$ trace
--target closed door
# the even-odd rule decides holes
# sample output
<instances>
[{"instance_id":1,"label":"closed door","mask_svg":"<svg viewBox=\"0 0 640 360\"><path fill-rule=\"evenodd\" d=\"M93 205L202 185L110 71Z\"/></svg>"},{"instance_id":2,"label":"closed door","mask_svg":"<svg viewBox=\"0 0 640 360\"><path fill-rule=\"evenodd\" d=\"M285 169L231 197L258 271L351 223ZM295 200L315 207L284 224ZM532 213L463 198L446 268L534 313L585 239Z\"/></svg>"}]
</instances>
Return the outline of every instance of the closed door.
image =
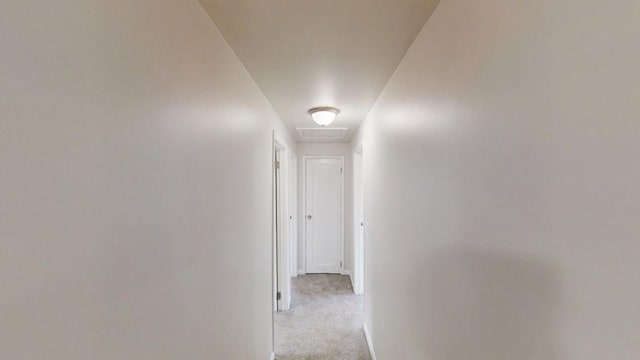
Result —
<instances>
[{"instance_id":1,"label":"closed door","mask_svg":"<svg viewBox=\"0 0 640 360\"><path fill-rule=\"evenodd\" d=\"M305 191L305 223L306 245L306 273L342 273L343 253L343 158L307 158L306 162Z\"/></svg>"}]
</instances>

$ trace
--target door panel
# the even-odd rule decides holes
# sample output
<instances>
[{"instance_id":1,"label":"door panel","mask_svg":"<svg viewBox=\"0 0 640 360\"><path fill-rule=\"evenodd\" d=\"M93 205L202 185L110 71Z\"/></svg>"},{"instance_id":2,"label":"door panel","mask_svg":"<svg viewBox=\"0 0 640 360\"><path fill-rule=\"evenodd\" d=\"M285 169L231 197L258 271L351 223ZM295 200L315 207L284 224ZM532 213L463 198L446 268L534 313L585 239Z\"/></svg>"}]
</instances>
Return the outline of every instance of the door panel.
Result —
<instances>
[{"instance_id":1,"label":"door panel","mask_svg":"<svg viewBox=\"0 0 640 360\"><path fill-rule=\"evenodd\" d=\"M334 158L320 159L306 159L306 216L305 220L306 230L306 273L338 273L342 272L343 250L343 185L342 174L343 160Z\"/></svg>"}]
</instances>

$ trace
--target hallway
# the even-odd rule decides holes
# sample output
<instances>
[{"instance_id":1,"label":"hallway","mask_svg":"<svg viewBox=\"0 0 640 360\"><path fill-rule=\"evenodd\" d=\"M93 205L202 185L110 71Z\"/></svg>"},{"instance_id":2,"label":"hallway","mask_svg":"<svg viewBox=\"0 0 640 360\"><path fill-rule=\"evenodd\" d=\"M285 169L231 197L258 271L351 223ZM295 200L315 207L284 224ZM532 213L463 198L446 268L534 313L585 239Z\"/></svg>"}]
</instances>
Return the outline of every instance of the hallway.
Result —
<instances>
[{"instance_id":1,"label":"hallway","mask_svg":"<svg viewBox=\"0 0 640 360\"><path fill-rule=\"evenodd\" d=\"M0 0L0 360L274 360L306 359L451 360L640 360L640 86L640 1L393 0L289 1L267 0Z\"/></svg>"},{"instance_id":2,"label":"hallway","mask_svg":"<svg viewBox=\"0 0 640 360\"><path fill-rule=\"evenodd\" d=\"M275 340L276 360L299 360L303 359L314 360L366 360L371 359L368 350L363 329L363 297L353 294L350 281L348 276L338 275L319 274L299 276L293 279L293 297L290 311L277 313L275 320Z\"/></svg>"}]
</instances>

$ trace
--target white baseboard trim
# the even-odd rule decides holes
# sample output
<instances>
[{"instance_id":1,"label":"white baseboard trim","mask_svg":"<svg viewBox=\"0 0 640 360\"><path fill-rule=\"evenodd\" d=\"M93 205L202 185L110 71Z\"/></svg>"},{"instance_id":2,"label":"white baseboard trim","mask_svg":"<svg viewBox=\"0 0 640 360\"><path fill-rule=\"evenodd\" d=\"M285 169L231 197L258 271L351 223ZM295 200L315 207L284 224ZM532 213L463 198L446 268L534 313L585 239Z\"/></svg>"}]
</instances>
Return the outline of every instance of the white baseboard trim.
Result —
<instances>
[{"instance_id":1,"label":"white baseboard trim","mask_svg":"<svg viewBox=\"0 0 640 360\"><path fill-rule=\"evenodd\" d=\"M352 289L355 289L353 279L352 274L350 270L343 270L341 273L341 275L345 275L349 276L351 284L352 284ZM355 291L354 292L355 294Z\"/></svg>"},{"instance_id":2,"label":"white baseboard trim","mask_svg":"<svg viewBox=\"0 0 640 360\"><path fill-rule=\"evenodd\" d=\"M373 344L370 337L369 332L365 324L364 329L364 331L366 340L372 360L377 360L374 349Z\"/></svg>"},{"instance_id":3,"label":"white baseboard trim","mask_svg":"<svg viewBox=\"0 0 640 360\"><path fill-rule=\"evenodd\" d=\"M307 273L303 270L305 269L298 269L298 272L297 270L298 275L304 275Z\"/></svg>"},{"instance_id":4,"label":"white baseboard trim","mask_svg":"<svg viewBox=\"0 0 640 360\"><path fill-rule=\"evenodd\" d=\"M352 290L354 290L355 290L354 284L353 278L351 273L349 273L350 283L351 281L352 286ZM355 293L355 291L354 291L354 295Z\"/></svg>"},{"instance_id":5,"label":"white baseboard trim","mask_svg":"<svg viewBox=\"0 0 640 360\"><path fill-rule=\"evenodd\" d=\"M275 353L272 352L271 355L270 360L275 360Z\"/></svg>"}]
</instances>

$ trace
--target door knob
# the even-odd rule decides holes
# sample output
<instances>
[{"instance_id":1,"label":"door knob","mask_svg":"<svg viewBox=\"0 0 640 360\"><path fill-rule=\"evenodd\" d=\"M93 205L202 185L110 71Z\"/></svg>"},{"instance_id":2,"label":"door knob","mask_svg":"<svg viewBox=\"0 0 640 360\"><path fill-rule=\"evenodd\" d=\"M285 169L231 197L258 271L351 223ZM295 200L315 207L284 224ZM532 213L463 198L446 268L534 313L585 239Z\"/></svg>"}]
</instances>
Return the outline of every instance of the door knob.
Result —
<instances>
[{"instance_id":1,"label":"door knob","mask_svg":"<svg viewBox=\"0 0 640 360\"><path fill-rule=\"evenodd\" d=\"M312 219L312 215L308 215L307 218L307 219L311 220Z\"/></svg>"}]
</instances>

